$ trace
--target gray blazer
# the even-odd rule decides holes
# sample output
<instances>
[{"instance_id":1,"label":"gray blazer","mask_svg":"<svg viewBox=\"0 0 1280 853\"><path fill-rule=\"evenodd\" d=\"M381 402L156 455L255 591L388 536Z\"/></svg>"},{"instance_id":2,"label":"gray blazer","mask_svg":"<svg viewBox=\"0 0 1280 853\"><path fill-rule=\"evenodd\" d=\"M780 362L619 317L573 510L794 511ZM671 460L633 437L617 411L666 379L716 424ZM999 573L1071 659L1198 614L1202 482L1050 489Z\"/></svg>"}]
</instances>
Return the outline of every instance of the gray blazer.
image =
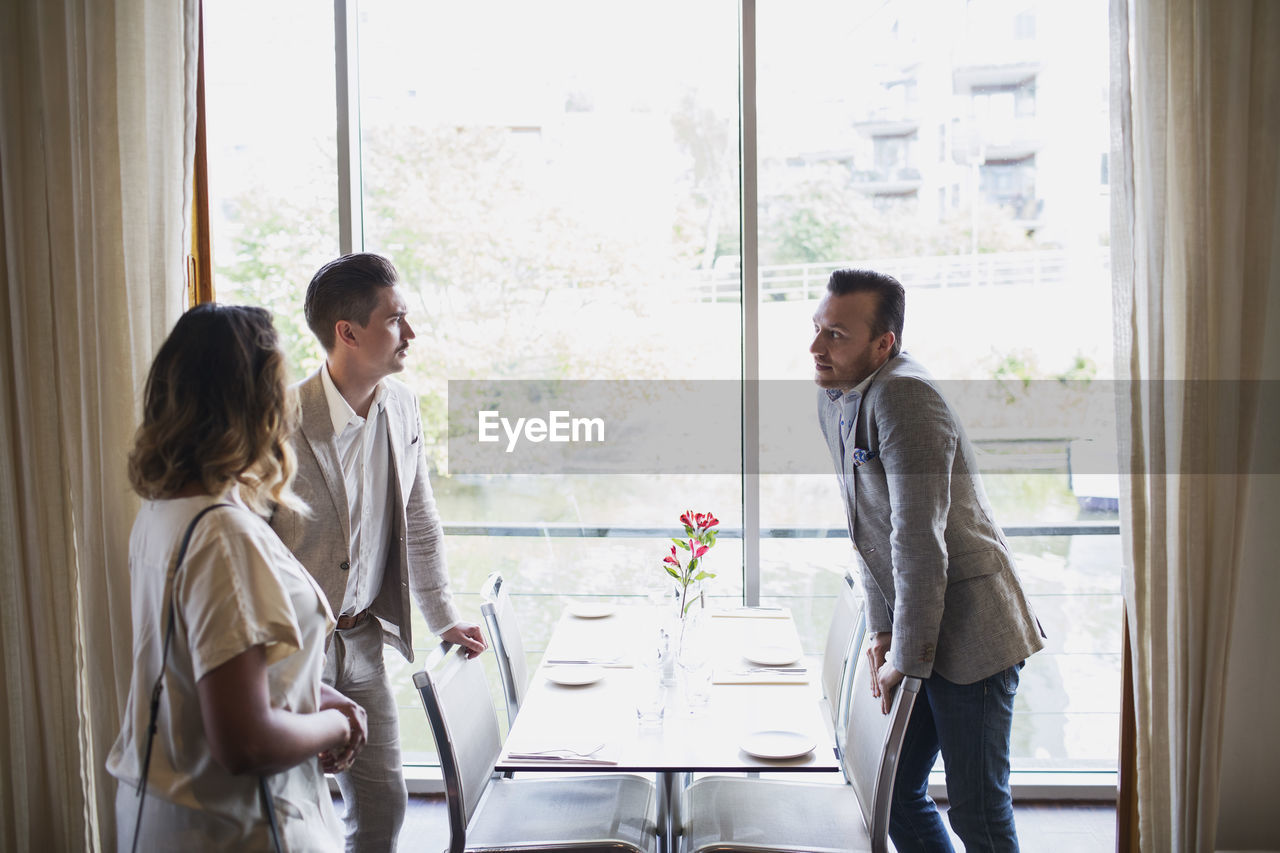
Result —
<instances>
[{"instance_id":1,"label":"gray blazer","mask_svg":"<svg viewBox=\"0 0 1280 853\"><path fill-rule=\"evenodd\" d=\"M417 401L410 388L388 377L385 405L391 454L390 506L393 514L390 544L382 587L369 610L380 620L385 640L413 662L410 595L417 601L431 631L438 633L458 620L449 585L443 547L443 531L430 486ZM341 610L351 558L349 509L333 428L319 370L296 386L301 406L301 427L291 440L299 463L294 490L309 506L313 515L309 519L282 507L276 509L269 523L321 586L335 614Z\"/></svg>"},{"instance_id":2,"label":"gray blazer","mask_svg":"<svg viewBox=\"0 0 1280 853\"><path fill-rule=\"evenodd\" d=\"M847 411L844 397L833 400L824 388L818 391L818 414L845 496L848 528L859 557L870 631L893 631L889 661L905 675L927 677L935 670L951 682L968 684L1001 671L1043 648L1042 633L1017 578L1008 545L995 521L978 473L974 452L956 416L925 370L905 352L887 361L865 391L854 422L841 426L841 418Z\"/></svg>"}]
</instances>

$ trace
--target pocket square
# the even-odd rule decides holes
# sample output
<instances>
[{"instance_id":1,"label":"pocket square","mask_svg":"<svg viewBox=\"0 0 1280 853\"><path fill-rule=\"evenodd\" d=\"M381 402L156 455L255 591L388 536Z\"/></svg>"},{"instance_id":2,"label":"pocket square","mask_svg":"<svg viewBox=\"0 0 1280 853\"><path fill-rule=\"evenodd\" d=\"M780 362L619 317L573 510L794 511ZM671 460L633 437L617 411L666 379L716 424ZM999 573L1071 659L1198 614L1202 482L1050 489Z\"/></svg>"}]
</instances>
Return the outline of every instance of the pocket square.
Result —
<instances>
[{"instance_id":1,"label":"pocket square","mask_svg":"<svg viewBox=\"0 0 1280 853\"><path fill-rule=\"evenodd\" d=\"M879 450L873 450L869 451L861 448L855 448L852 458L854 467L859 467L876 458L879 456Z\"/></svg>"}]
</instances>

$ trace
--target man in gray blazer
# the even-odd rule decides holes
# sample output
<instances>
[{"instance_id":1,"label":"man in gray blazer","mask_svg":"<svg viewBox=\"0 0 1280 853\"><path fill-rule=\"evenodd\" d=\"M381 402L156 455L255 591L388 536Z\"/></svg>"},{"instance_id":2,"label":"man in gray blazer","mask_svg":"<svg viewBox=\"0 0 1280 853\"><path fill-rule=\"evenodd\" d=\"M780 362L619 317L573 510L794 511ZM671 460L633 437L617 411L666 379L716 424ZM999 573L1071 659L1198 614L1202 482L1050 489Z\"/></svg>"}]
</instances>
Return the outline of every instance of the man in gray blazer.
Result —
<instances>
[{"instance_id":1,"label":"man in gray blazer","mask_svg":"<svg viewBox=\"0 0 1280 853\"><path fill-rule=\"evenodd\" d=\"M969 852L1018 850L1008 779L1012 705L1024 659L1043 647L1040 630L1016 575L1007 542L996 523L980 479L973 450L960 423L924 368L900 349L906 298L901 284L888 275L863 270L837 270L815 315L813 345L819 421L830 450L845 500L849 532L858 553L871 640L872 690L887 711L896 687L905 675L924 679L902 749L891 813L890 834L899 853L953 850L945 828L927 789L929 773L940 751L945 765L950 824Z\"/></svg>"},{"instance_id":2,"label":"man in gray blazer","mask_svg":"<svg viewBox=\"0 0 1280 853\"><path fill-rule=\"evenodd\" d=\"M363 706L368 714L368 742L351 769L336 776L343 799L347 851L394 852L408 801L400 754L397 707L382 660L384 642L413 661L410 598L414 598L432 632L477 654L486 647L479 627L461 620L451 598L443 550L442 528L430 486L417 399L407 386L389 377L402 370L413 335L395 267L377 254L351 254L327 263L312 278L305 299L306 321L326 351L326 362L298 386L302 424L292 440L299 464L294 488L312 510L309 518L279 507L270 521L274 529L322 587L337 618L336 632L328 640L324 680Z\"/></svg>"}]
</instances>

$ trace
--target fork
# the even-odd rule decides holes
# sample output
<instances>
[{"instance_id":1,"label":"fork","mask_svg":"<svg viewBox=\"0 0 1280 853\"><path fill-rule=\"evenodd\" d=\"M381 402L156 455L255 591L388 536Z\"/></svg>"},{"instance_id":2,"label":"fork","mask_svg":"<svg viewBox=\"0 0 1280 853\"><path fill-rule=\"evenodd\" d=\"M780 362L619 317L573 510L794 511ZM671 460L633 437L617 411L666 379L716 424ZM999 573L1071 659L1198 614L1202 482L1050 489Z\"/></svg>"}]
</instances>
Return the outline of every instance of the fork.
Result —
<instances>
[{"instance_id":1,"label":"fork","mask_svg":"<svg viewBox=\"0 0 1280 853\"><path fill-rule=\"evenodd\" d=\"M603 742L591 749L587 751L576 750L569 748L553 748L541 750L527 750L509 754L513 757L517 755L525 756L523 755L544 757L567 756L582 758L587 758L593 756L605 747Z\"/></svg>"}]
</instances>

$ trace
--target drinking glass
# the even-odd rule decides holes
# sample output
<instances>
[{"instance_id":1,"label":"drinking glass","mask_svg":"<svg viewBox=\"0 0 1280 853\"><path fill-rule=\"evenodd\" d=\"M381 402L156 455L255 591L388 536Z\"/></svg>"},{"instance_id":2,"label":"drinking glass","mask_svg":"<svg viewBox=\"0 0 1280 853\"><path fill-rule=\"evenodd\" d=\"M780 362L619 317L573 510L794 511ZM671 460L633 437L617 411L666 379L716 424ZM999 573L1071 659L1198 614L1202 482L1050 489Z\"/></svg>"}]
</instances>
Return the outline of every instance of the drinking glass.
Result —
<instances>
[{"instance_id":1,"label":"drinking glass","mask_svg":"<svg viewBox=\"0 0 1280 853\"><path fill-rule=\"evenodd\" d=\"M656 643L638 650L635 675L637 716L640 724L647 726L661 725L664 716L665 706L664 665L669 657L668 647L664 640L664 632L659 632Z\"/></svg>"}]
</instances>

